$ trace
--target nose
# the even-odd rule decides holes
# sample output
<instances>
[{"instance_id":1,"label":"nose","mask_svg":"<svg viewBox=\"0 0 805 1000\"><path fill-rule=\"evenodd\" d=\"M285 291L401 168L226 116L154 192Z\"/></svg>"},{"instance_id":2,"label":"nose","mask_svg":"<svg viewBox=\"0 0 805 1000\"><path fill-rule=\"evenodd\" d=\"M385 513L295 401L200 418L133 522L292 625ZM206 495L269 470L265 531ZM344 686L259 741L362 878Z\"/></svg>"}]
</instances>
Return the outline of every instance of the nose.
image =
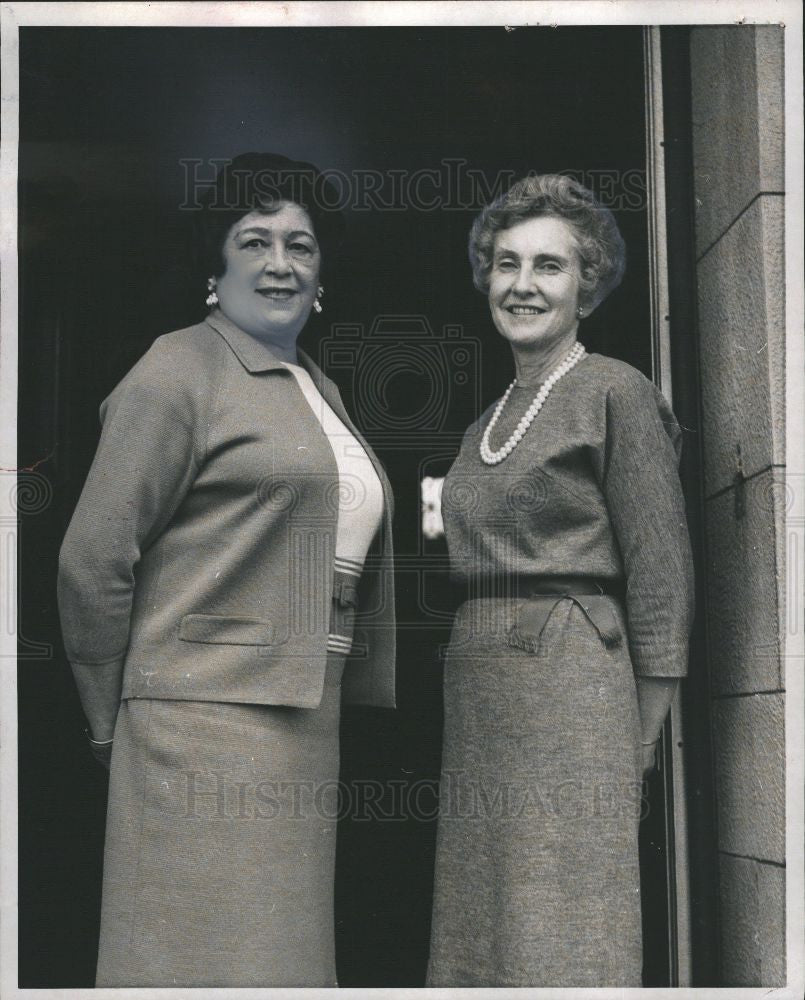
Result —
<instances>
[{"instance_id":1,"label":"nose","mask_svg":"<svg viewBox=\"0 0 805 1000\"><path fill-rule=\"evenodd\" d=\"M536 289L536 285L534 269L529 262L523 262L518 269L512 288L516 294L524 296L532 294Z\"/></svg>"},{"instance_id":2,"label":"nose","mask_svg":"<svg viewBox=\"0 0 805 1000\"><path fill-rule=\"evenodd\" d=\"M291 272L290 260L284 246L272 243L266 250L266 259L264 268L267 273L281 275L287 274Z\"/></svg>"}]
</instances>

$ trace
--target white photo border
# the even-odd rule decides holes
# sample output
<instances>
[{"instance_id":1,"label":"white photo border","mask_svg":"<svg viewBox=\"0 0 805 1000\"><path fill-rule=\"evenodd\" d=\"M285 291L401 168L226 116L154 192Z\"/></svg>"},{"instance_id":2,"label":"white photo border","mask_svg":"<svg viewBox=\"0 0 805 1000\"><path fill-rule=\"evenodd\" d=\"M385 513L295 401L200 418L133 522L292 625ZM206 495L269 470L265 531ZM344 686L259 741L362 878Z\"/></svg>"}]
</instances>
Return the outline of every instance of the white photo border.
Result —
<instances>
[{"instance_id":1,"label":"white photo border","mask_svg":"<svg viewBox=\"0 0 805 1000\"><path fill-rule=\"evenodd\" d=\"M475 1000L515 996L612 1000L695 997L800 1000L805 992L805 859L802 848L805 835L805 629L801 572L805 564L805 339L803 335L803 188L802 9L793 0L694 0L579 0L488 3L454 2L119 3L2 3L2 123L0 228L0 470L10 474L17 470L17 154L19 111L19 28L24 26L301 27L417 26L660 25L775 24L785 25L785 157L786 347L786 477L793 501L786 515L786 551L797 572L789 575L789 627L785 634L786 812L787 986L778 988L602 989L367 989L363 990L233 989L19 989L17 983L17 798L16 637L12 630L0 627L0 655L3 665L0 695L0 990L2 997L83 998L106 1000L155 1000L159 998L283 998L334 996L468 998ZM10 571L0 583L7 593L1 600L16 608L16 574ZM0 500L0 523L9 524L15 517L8 489Z\"/></svg>"}]
</instances>

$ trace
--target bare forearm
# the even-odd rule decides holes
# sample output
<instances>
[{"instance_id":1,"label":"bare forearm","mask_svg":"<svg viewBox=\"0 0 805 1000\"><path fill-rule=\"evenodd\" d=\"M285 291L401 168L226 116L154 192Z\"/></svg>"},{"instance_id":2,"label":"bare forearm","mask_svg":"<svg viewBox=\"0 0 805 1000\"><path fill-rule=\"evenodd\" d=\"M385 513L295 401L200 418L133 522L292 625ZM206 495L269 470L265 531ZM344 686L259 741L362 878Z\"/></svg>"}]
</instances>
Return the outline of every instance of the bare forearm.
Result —
<instances>
[{"instance_id":1,"label":"bare forearm","mask_svg":"<svg viewBox=\"0 0 805 1000\"><path fill-rule=\"evenodd\" d=\"M638 676L636 680L643 743L652 743L658 739L665 719L675 696L679 683L679 677L660 677Z\"/></svg>"},{"instance_id":2,"label":"bare forearm","mask_svg":"<svg viewBox=\"0 0 805 1000\"><path fill-rule=\"evenodd\" d=\"M91 664L71 663L74 676L80 699L91 730L92 737L99 742L112 739L120 702L123 673L123 660L118 660L103 665Z\"/></svg>"}]
</instances>

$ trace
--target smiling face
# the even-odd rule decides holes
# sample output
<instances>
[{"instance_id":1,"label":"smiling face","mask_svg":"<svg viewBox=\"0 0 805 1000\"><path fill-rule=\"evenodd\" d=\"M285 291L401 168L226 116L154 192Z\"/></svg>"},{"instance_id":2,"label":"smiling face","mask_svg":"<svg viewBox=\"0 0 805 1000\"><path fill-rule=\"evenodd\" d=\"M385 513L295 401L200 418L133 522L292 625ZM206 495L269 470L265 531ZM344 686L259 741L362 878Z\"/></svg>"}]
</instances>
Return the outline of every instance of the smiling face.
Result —
<instances>
[{"instance_id":1,"label":"smiling face","mask_svg":"<svg viewBox=\"0 0 805 1000\"><path fill-rule=\"evenodd\" d=\"M572 345L578 324L580 262L576 239L572 229L564 220L554 217L542 216L526 220L498 233L496 237L489 283L489 301L493 322L501 334L514 347L533 348L548 351L565 342Z\"/></svg>"},{"instance_id":2,"label":"smiling face","mask_svg":"<svg viewBox=\"0 0 805 1000\"><path fill-rule=\"evenodd\" d=\"M216 290L222 311L237 325L250 334L286 344L294 343L310 314L318 286L321 256L308 212L296 203L282 201L278 210L268 213L257 211L249 213L232 226L223 246L225 273L216 280Z\"/></svg>"}]
</instances>

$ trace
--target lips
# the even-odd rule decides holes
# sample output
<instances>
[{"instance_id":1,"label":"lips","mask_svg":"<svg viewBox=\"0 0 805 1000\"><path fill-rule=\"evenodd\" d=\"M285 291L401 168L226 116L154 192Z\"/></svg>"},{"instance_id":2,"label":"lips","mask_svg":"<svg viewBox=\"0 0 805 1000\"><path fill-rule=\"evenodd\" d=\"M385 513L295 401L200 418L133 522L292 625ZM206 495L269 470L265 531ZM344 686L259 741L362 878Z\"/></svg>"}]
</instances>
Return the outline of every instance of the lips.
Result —
<instances>
[{"instance_id":1,"label":"lips","mask_svg":"<svg viewBox=\"0 0 805 1000\"><path fill-rule=\"evenodd\" d=\"M256 288L255 290L258 294L265 298L280 301L286 301L298 293L295 289L277 287Z\"/></svg>"}]
</instances>

